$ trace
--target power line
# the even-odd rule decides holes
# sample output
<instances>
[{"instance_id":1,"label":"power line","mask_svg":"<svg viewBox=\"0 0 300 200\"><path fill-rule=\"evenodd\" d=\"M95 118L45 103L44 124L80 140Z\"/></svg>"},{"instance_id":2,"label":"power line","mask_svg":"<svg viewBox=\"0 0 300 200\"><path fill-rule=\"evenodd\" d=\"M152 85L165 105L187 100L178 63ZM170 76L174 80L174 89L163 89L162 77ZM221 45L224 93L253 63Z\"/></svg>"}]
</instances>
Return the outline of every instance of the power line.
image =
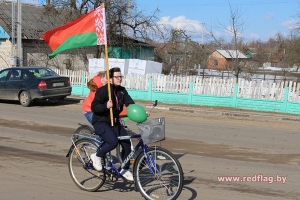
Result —
<instances>
[{"instance_id":1,"label":"power line","mask_svg":"<svg viewBox=\"0 0 300 200\"><path fill-rule=\"evenodd\" d=\"M210 3L192 4L179 4L173 3L171 4L161 4L157 5L153 4L138 4L139 6L154 7L189 7L206 6L210 7L219 6L228 6L231 4L227 3ZM283 4L287 4L292 2L286 1L280 1L276 2L268 2L244 3L234 3L230 5L244 6L248 6L265 5Z\"/></svg>"}]
</instances>

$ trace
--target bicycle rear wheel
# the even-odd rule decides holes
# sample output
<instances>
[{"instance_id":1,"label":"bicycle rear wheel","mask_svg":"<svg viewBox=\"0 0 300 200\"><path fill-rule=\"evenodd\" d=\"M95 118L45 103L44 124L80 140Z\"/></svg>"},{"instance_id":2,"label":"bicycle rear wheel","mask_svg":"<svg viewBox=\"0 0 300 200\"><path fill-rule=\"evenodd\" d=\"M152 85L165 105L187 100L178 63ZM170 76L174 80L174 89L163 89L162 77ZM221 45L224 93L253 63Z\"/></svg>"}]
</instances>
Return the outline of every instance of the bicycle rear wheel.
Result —
<instances>
[{"instance_id":1,"label":"bicycle rear wheel","mask_svg":"<svg viewBox=\"0 0 300 200\"><path fill-rule=\"evenodd\" d=\"M151 200L157 200L155 199L164 200L173 200L178 198L182 190L183 186L183 171L181 166L179 162L172 153L165 149L158 147L149 147L146 152L146 157L143 152L137 157L134 167L134 177L136 185L138 189L144 198Z\"/></svg>"},{"instance_id":2,"label":"bicycle rear wheel","mask_svg":"<svg viewBox=\"0 0 300 200\"><path fill-rule=\"evenodd\" d=\"M88 125L80 125L75 131L74 133L76 133L73 137L73 138L75 141L79 139L80 139L79 135L75 135L77 134L90 136L88 135L93 134L95 134L95 131L93 127ZM120 144L118 144L118 146L116 148L116 152L117 162L122 163L122 148ZM126 129L126 130L128 134L129 135L133 135L134 133L128 129Z\"/></svg>"},{"instance_id":3,"label":"bicycle rear wheel","mask_svg":"<svg viewBox=\"0 0 300 200\"><path fill-rule=\"evenodd\" d=\"M75 144L75 146L71 151L69 156L68 165L70 175L76 186L83 190L88 191L95 191L99 189L104 183L106 179L104 172L99 172L94 169L90 157L91 154L96 152L98 146L95 142L88 140L82 139L84 140L78 140Z\"/></svg>"}]
</instances>

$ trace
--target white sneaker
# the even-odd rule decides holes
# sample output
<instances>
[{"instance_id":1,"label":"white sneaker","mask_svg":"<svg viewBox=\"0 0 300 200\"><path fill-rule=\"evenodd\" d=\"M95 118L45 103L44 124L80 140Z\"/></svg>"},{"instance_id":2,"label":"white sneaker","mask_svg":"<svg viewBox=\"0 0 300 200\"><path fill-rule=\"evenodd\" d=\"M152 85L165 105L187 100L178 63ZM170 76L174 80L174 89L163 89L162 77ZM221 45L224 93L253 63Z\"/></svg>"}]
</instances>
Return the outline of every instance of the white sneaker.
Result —
<instances>
[{"instance_id":1,"label":"white sneaker","mask_svg":"<svg viewBox=\"0 0 300 200\"><path fill-rule=\"evenodd\" d=\"M121 175L129 181L134 181L132 173L128 170L126 170L122 169L120 172Z\"/></svg>"},{"instance_id":2,"label":"white sneaker","mask_svg":"<svg viewBox=\"0 0 300 200\"><path fill-rule=\"evenodd\" d=\"M96 153L94 153L90 155L90 157L93 163L94 168L98 171L101 171L102 169L101 157L96 156Z\"/></svg>"}]
</instances>

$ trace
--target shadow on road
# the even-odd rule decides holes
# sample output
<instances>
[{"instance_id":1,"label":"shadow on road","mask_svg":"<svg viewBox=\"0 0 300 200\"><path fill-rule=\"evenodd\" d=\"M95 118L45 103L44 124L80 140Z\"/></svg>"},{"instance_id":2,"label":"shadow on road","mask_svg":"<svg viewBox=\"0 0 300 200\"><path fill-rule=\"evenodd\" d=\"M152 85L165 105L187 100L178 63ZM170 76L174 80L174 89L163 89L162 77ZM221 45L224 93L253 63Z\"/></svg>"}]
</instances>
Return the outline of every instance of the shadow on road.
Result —
<instances>
[{"instance_id":1,"label":"shadow on road","mask_svg":"<svg viewBox=\"0 0 300 200\"><path fill-rule=\"evenodd\" d=\"M134 183L133 182L129 182L125 179L123 177L123 182L117 181L119 182L108 182L110 181L105 182L105 185L98 191L96 192L104 192L112 190L120 192L133 192L131 191L139 192L135 187ZM196 190L190 187L185 186L193 181L188 180L184 180L184 183L183 190L185 190L185 193L190 190L190 197L186 199L188 200L193 200L197 199L197 195L198 197ZM185 198L186 198L186 194L185 194ZM180 199L180 195L179 198L177 199Z\"/></svg>"},{"instance_id":2,"label":"shadow on road","mask_svg":"<svg viewBox=\"0 0 300 200\"><path fill-rule=\"evenodd\" d=\"M81 100L80 99L66 98L66 99L62 101L44 100L36 100L32 103L30 107L48 106L59 106L68 105L77 104L81 102ZM19 102L18 100L0 100L0 104L6 104L22 106Z\"/></svg>"}]
</instances>

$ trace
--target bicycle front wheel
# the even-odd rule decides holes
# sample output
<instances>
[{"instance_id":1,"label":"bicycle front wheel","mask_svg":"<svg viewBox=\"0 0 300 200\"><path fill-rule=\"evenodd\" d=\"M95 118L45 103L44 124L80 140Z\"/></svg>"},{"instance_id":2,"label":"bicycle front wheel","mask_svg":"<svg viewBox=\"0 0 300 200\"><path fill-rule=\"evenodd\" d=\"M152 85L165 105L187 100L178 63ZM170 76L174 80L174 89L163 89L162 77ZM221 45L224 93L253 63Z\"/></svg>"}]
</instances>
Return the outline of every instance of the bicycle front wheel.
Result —
<instances>
[{"instance_id":1,"label":"bicycle front wheel","mask_svg":"<svg viewBox=\"0 0 300 200\"><path fill-rule=\"evenodd\" d=\"M105 174L101 171L101 172L96 171L93 167L92 162L90 159L91 154L96 152L97 150L97 146L95 142L88 140L82 139L84 140L78 140L75 144L75 146L70 153L68 163L69 172L71 176L72 179L76 185L78 187L83 190L88 191L95 191L99 189L104 183L106 179L106 178Z\"/></svg>"},{"instance_id":2,"label":"bicycle front wheel","mask_svg":"<svg viewBox=\"0 0 300 200\"><path fill-rule=\"evenodd\" d=\"M138 189L144 198L151 200L157 200L155 199L164 200L173 200L178 198L182 190L183 186L183 171L181 166L179 162L172 153L165 149L158 147L149 147L146 152L146 155L143 153L140 154L136 160L134 168L134 177L136 185Z\"/></svg>"}]
</instances>

